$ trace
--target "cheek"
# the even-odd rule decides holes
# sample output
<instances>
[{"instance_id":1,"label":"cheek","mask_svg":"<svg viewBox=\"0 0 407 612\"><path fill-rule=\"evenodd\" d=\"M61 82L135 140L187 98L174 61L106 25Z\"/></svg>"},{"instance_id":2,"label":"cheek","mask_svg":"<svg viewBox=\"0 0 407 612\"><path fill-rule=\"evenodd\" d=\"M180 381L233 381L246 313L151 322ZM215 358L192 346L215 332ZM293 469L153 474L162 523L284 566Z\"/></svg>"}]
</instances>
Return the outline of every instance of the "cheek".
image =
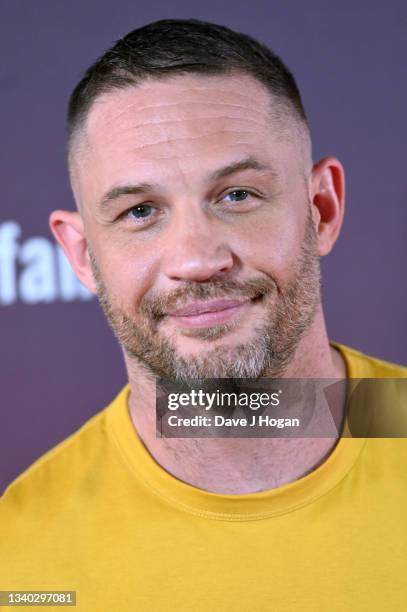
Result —
<instances>
[{"instance_id":1,"label":"cheek","mask_svg":"<svg viewBox=\"0 0 407 612\"><path fill-rule=\"evenodd\" d=\"M153 285L157 267L157 250L145 245L124 244L107 247L105 242L98 259L101 272L111 300L114 306L130 312L137 309L140 301L143 296Z\"/></svg>"},{"instance_id":2,"label":"cheek","mask_svg":"<svg viewBox=\"0 0 407 612\"><path fill-rule=\"evenodd\" d=\"M289 276L294 269L300 255L304 231L303 226L304 220L297 217L293 220L287 213L272 215L271 214L261 215L256 219L242 221L234 229L233 248L243 265L247 267L275 277L281 280Z\"/></svg>"}]
</instances>

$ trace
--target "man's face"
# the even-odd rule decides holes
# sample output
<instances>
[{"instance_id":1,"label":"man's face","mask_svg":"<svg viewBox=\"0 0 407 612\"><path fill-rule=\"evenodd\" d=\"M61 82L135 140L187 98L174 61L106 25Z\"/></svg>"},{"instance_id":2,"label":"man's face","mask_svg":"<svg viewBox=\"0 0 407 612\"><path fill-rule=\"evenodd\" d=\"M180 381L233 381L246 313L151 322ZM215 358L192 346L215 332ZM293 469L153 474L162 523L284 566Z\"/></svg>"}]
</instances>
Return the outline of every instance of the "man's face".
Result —
<instances>
[{"instance_id":1,"label":"man's face","mask_svg":"<svg viewBox=\"0 0 407 612\"><path fill-rule=\"evenodd\" d=\"M75 154L71 170L75 193L82 211L94 276L101 305L127 355L156 376L184 381L213 377L251 377L279 375L292 357L302 335L312 321L319 302L319 262L315 232L311 218L305 174L307 161L298 128L290 130L290 118L277 120L273 114L273 103L263 86L248 76L197 77L183 76L161 81L150 81L99 97L90 111L83 141Z\"/></svg>"}]
</instances>

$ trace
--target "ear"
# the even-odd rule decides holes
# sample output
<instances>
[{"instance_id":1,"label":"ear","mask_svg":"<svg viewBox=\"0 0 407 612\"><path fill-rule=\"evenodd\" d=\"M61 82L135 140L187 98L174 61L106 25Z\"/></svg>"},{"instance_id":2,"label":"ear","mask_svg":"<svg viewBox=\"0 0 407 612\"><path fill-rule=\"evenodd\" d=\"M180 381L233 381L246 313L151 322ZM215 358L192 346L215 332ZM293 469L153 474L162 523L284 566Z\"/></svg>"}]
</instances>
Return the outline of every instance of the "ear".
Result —
<instances>
[{"instance_id":1,"label":"ear","mask_svg":"<svg viewBox=\"0 0 407 612\"><path fill-rule=\"evenodd\" d=\"M310 199L312 206L312 211L317 233L319 245L319 254L323 256L329 253L337 240L342 224L344 214L345 196L345 185L344 170L341 164L336 158L330 157L326 157L314 165L312 170Z\"/></svg>"},{"instance_id":2,"label":"ear","mask_svg":"<svg viewBox=\"0 0 407 612\"><path fill-rule=\"evenodd\" d=\"M55 238L65 253L74 271L78 278L89 291L96 294L96 289L89 256L87 240L85 234L83 220L80 213L60 210L57 210L52 212L49 218L49 226Z\"/></svg>"}]
</instances>

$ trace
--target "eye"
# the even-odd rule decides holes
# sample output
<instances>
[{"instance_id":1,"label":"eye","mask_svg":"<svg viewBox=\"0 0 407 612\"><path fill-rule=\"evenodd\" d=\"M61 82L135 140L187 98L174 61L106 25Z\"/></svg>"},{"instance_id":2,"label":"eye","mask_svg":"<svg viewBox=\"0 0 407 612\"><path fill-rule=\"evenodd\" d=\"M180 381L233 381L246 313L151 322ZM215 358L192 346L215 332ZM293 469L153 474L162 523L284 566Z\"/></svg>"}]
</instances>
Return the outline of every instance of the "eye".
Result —
<instances>
[{"instance_id":1,"label":"eye","mask_svg":"<svg viewBox=\"0 0 407 612\"><path fill-rule=\"evenodd\" d=\"M242 190L234 190L225 195L225 198L230 196L234 202L241 202L246 200L250 194L248 191Z\"/></svg>"},{"instance_id":2,"label":"eye","mask_svg":"<svg viewBox=\"0 0 407 612\"><path fill-rule=\"evenodd\" d=\"M126 216L136 220L142 220L150 217L155 209L151 205L147 204L139 204L131 208L126 212Z\"/></svg>"}]
</instances>

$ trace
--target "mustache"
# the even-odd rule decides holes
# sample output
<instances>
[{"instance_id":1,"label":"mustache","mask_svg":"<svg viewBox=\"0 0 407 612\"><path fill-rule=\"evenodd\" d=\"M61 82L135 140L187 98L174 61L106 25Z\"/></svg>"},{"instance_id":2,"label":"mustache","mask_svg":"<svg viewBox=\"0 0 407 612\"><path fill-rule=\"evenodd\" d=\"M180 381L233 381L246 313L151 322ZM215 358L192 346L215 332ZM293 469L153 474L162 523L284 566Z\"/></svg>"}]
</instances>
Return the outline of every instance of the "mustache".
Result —
<instances>
[{"instance_id":1,"label":"mustache","mask_svg":"<svg viewBox=\"0 0 407 612\"><path fill-rule=\"evenodd\" d=\"M170 292L164 293L153 292L143 297L140 303L140 312L144 315L158 320L165 316L169 311L182 307L194 300L207 300L227 297L230 298L241 298L252 299L262 297L274 293L278 291L277 283L270 277L268 278L262 278L250 279L246 281L239 281L214 278L207 282L201 282L187 281L181 286Z\"/></svg>"}]
</instances>

